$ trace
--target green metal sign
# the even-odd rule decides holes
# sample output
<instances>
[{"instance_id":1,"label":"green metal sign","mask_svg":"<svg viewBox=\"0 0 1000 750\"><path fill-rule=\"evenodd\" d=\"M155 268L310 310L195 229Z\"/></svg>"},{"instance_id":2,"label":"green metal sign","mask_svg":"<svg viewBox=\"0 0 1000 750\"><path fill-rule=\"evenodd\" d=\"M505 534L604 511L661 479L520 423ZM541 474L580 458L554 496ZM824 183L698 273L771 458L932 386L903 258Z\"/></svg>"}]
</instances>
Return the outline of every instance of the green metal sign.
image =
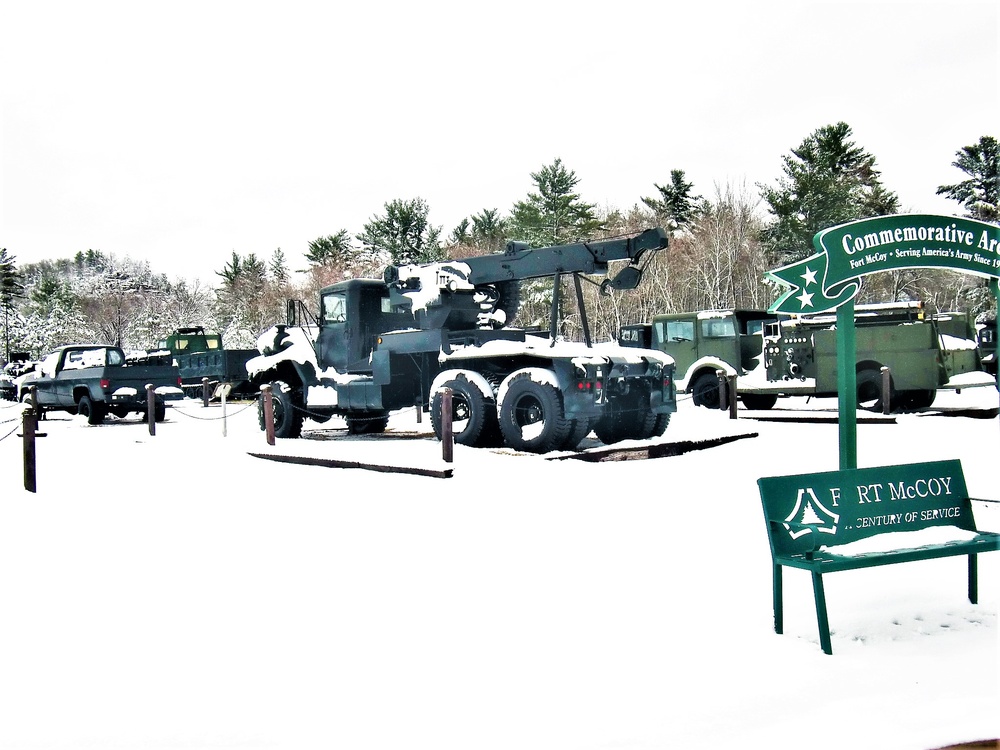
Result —
<instances>
[{"instance_id":1,"label":"green metal sign","mask_svg":"<svg viewBox=\"0 0 1000 750\"><path fill-rule=\"evenodd\" d=\"M897 214L866 219L825 229L814 236L813 243L818 252L801 261L770 271L767 276L788 288L770 308L770 312L791 313L812 313L834 310L855 297L860 287L860 277L878 272L918 267L944 268L995 279L1000 278L1000 226L958 217L920 214Z\"/></svg>"}]
</instances>

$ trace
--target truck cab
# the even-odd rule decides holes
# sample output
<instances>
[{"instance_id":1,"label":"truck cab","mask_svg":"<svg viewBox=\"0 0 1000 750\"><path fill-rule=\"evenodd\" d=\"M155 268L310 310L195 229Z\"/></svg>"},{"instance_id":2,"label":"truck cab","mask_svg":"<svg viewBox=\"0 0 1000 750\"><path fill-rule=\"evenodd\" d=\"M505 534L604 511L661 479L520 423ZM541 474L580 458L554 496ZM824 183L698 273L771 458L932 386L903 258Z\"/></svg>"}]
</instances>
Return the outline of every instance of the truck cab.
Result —
<instances>
[{"instance_id":1,"label":"truck cab","mask_svg":"<svg viewBox=\"0 0 1000 750\"><path fill-rule=\"evenodd\" d=\"M652 348L670 355L676 363L676 379L678 391L691 393L696 404L718 409L720 405L719 369L727 375L745 376L763 367L762 358L765 335L774 331L779 317L764 310L742 309L721 309L667 314L654 316L651 323L626 326L621 331L620 342L624 345ZM777 396L752 393L742 386L739 393L749 408L770 408Z\"/></svg>"},{"instance_id":2,"label":"truck cab","mask_svg":"<svg viewBox=\"0 0 1000 750\"><path fill-rule=\"evenodd\" d=\"M343 373L371 374L373 368L372 352L376 349L380 333L414 327L414 319L401 296L392 294L392 290L382 281L368 279L352 279L324 288L320 296L321 307L316 349L318 363L324 367L332 367Z\"/></svg>"}]
</instances>

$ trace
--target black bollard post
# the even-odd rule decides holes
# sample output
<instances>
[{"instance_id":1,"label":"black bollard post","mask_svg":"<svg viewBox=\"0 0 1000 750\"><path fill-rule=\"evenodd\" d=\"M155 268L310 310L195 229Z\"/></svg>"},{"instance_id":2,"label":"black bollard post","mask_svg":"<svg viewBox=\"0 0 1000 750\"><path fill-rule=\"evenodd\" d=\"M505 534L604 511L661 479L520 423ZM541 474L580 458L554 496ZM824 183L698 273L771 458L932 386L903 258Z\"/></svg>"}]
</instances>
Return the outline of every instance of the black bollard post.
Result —
<instances>
[{"instance_id":1,"label":"black bollard post","mask_svg":"<svg viewBox=\"0 0 1000 750\"><path fill-rule=\"evenodd\" d=\"M453 462L453 426L452 422L453 416L452 405L453 393L450 388L442 388L441 412L442 450L442 457L444 461L449 463Z\"/></svg>"},{"instance_id":2,"label":"black bollard post","mask_svg":"<svg viewBox=\"0 0 1000 750\"><path fill-rule=\"evenodd\" d=\"M890 414L891 408L890 399L891 401L891 373L889 367L883 366L881 369L881 377L882 411L884 415Z\"/></svg>"},{"instance_id":3,"label":"black bollard post","mask_svg":"<svg viewBox=\"0 0 1000 750\"><path fill-rule=\"evenodd\" d=\"M32 493L36 492L36 431L37 417L31 408L23 410L22 421L24 489Z\"/></svg>"},{"instance_id":4,"label":"black bollard post","mask_svg":"<svg viewBox=\"0 0 1000 750\"><path fill-rule=\"evenodd\" d=\"M271 446L275 446L275 440L274 417L272 395L272 387L268 384L261 386L261 390L263 402L262 405L264 417L264 421L267 444Z\"/></svg>"},{"instance_id":5,"label":"black bollard post","mask_svg":"<svg viewBox=\"0 0 1000 750\"><path fill-rule=\"evenodd\" d=\"M155 406L155 399L154 384L148 384L145 386L146 390L147 418L149 434L154 437L156 433Z\"/></svg>"}]
</instances>

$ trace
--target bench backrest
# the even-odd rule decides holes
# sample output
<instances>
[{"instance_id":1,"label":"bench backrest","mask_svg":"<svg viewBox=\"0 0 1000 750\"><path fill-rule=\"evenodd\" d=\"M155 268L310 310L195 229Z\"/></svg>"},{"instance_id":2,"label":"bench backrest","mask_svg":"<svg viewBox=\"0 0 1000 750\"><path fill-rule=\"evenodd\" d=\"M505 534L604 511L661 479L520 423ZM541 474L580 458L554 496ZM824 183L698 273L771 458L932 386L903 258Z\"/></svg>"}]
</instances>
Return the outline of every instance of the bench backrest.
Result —
<instances>
[{"instance_id":1,"label":"bench backrest","mask_svg":"<svg viewBox=\"0 0 1000 750\"><path fill-rule=\"evenodd\" d=\"M772 553L785 554L813 551L824 545L843 544L886 532L912 531L944 524L975 532L976 528L960 460L943 461L762 478L758 482Z\"/></svg>"}]
</instances>

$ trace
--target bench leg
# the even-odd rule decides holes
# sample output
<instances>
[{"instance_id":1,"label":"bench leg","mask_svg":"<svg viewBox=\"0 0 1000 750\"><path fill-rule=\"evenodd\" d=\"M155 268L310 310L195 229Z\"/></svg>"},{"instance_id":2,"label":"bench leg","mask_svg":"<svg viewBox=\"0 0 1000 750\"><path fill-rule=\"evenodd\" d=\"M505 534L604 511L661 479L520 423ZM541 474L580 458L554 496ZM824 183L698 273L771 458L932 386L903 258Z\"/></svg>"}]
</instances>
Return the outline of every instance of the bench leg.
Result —
<instances>
[{"instance_id":1,"label":"bench leg","mask_svg":"<svg viewBox=\"0 0 1000 750\"><path fill-rule=\"evenodd\" d=\"M821 574L817 572L813 572L812 574L820 641L822 649L827 655L832 655L832 648L827 611L824 587Z\"/></svg>"},{"instance_id":2,"label":"bench leg","mask_svg":"<svg viewBox=\"0 0 1000 750\"><path fill-rule=\"evenodd\" d=\"M774 629L777 634L783 633L783 601L782 578L782 566L774 563L773 568L773 599L774 621Z\"/></svg>"},{"instance_id":3,"label":"bench leg","mask_svg":"<svg viewBox=\"0 0 1000 750\"><path fill-rule=\"evenodd\" d=\"M969 601L974 604L978 604L978 577L977 554L968 554L968 593Z\"/></svg>"}]
</instances>

